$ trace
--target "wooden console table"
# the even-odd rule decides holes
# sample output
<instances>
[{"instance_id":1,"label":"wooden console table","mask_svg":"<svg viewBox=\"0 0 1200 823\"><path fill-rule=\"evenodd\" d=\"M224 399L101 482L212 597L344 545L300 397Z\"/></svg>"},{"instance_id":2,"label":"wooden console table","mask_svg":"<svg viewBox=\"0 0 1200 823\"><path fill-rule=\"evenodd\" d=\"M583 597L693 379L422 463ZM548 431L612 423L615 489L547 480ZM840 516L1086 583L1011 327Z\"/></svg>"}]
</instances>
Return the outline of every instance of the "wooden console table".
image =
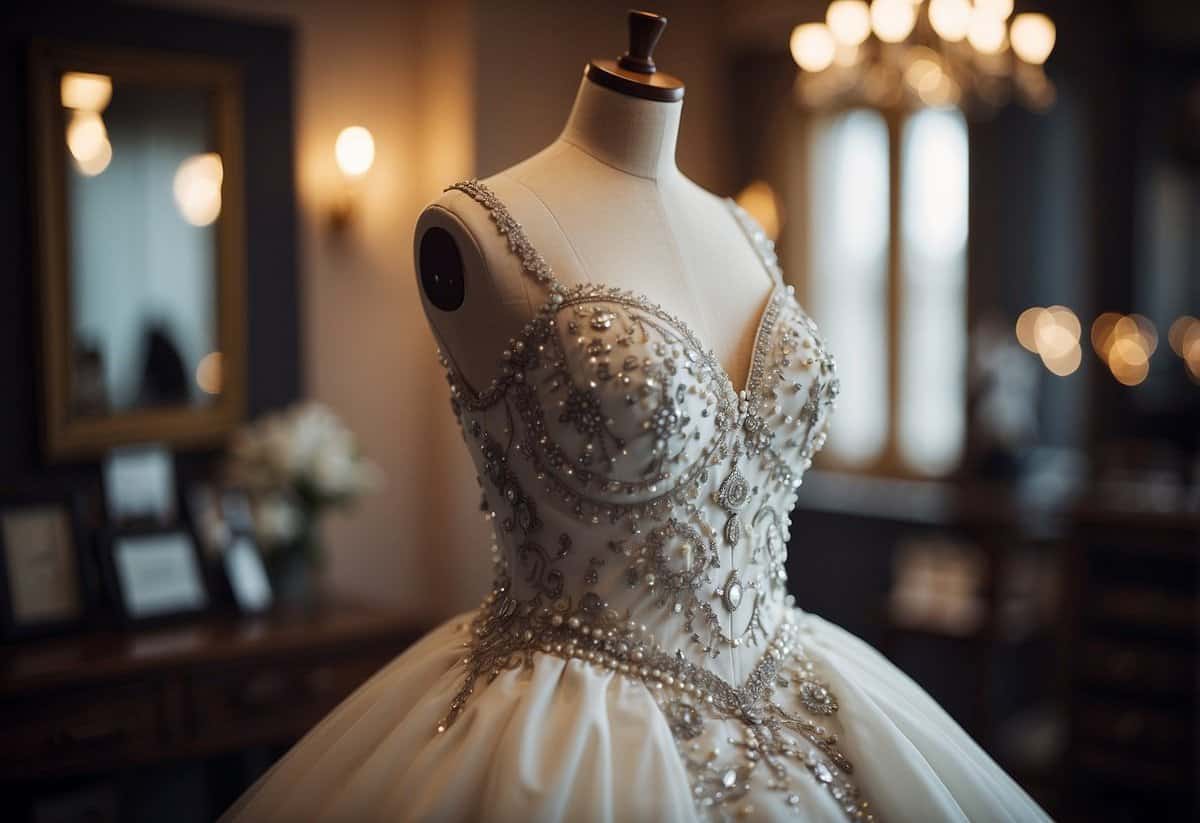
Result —
<instances>
[{"instance_id":1,"label":"wooden console table","mask_svg":"<svg viewBox=\"0 0 1200 823\"><path fill-rule=\"evenodd\" d=\"M421 635L424 630L392 613L334 604L307 615L280 614L259 618L214 617L152 630L100 631L0 648L0 784L105 772L131 765L213 755L259 745L287 743L298 738L362 682Z\"/></svg>"}]
</instances>

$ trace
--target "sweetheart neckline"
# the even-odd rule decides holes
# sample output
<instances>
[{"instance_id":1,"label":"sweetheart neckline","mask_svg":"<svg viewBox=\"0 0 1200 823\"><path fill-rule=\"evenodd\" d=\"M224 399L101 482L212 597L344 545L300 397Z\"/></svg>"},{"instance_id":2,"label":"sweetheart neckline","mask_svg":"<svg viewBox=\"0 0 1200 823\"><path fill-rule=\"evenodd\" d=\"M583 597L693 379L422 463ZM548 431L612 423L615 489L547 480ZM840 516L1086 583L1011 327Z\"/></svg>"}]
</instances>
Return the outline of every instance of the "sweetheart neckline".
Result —
<instances>
[{"instance_id":1,"label":"sweetheart neckline","mask_svg":"<svg viewBox=\"0 0 1200 823\"><path fill-rule=\"evenodd\" d=\"M612 296L622 296L644 308L649 307L691 341L713 369L720 374L733 402L739 424L741 416L739 400L748 400L756 391L764 357L762 346L769 326L773 326L781 292L791 295L791 287L785 287L772 245L746 212L730 196L721 199L759 259L759 263L771 281L771 288L764 305L758 316L743 388L738 391L728 370L712 349L684 320L669 312L642 292L586 282L568 288L556 278L550 265L530 241L521 223L514 218L502 200L485 184L476 178L446 187L461 191L484 207L501 235L506 237L510 249L519 259L523 270L547 287L548 296L535 313L535 317L554 316L565 303L564 296L574 292L607 293ZM485 395L477 391L454 361L450 351L442 351L447 364L475 402ZM498 389L501 379L493 375L488 391Z\"/></svg>"},{"instance_id":2,"label":"sweetheart neckline","mask_svg":"<svg viewBox=\"0 0 1200 823\"><path fill-rule=\"evenodd\" d=\"M660 313L660 318L671 324L694 344L698 351L720 375L735 404L741 399L748 399L759 381L762 364L761 350L771 325L768 320L786 287L774 277L764 307L758 313L745 382L741 391L737 390L728 370L715 353L687 323L639 291L623 289L592 283L583 283L563 288L567 294L574 291L599 293L600 296L588 297L575 301L563 297L563 292L553 291L535 312L535 316L555 315L569 303L602 302L621 294L644 309L651 309ZM456 373L458 380L475 401L482 396L457 366L448 352L443 353ZM498 385L498 379L493 376L491 386Z\"/></svg>"}]
</instances>

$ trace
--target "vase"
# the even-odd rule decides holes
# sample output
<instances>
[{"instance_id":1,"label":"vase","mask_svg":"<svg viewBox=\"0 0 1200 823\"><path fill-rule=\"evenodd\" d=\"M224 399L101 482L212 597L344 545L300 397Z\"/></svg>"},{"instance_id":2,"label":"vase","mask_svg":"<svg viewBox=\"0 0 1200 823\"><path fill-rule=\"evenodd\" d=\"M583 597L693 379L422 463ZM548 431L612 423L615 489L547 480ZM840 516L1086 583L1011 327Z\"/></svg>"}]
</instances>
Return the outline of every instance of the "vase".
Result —
<instances>
[{"instance_id":1,"label":"vase","mask_svg":"<svg viewBox=\"0 0 1200 823\"><path fill-rule=\"evenodd\" d=\"M319 604L319 591L318 580L323 556L315 528L304 528L297 540L278 548L270 566L276 603L287 610L309 612L315 611Z\"/></svg>"}]
</instances>

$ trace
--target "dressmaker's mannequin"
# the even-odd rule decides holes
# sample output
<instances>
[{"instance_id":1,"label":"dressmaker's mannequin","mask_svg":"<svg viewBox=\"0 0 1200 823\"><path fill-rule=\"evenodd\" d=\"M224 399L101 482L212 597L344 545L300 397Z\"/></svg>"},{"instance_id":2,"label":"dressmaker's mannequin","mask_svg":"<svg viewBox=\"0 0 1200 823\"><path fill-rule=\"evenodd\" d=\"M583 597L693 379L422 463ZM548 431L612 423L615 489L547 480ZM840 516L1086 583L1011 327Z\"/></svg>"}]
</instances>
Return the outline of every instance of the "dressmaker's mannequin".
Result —
<instances>
[{"instance_id":1,"label":"dressmaker's mannequin","mask_svg":"<svg viewBox=\"0 0 1200 823\"><path fill-rule=\"evenodd\" d=\"M562 135L542 152L486 180L564 284L593 283L637 291L687 323L716 354L738 389L746 384L756 326L771 290L771 280L727 204L686 178L675 165L675 148L682 106L682 84L668 76L616 71L611 61L594 61L584 78ZM449 191L425 210L416 225L414 248L425 311L442 348L476 390L484 388L495 375L501 351L546 299L545 290L525 273L485 211L459 191ZM660 18L649 44L641 43L646 59L665 21ZM639 47L635 20L631 53ZM620 65L629 68L629 54Z\"/></svg>"}]
</instances>

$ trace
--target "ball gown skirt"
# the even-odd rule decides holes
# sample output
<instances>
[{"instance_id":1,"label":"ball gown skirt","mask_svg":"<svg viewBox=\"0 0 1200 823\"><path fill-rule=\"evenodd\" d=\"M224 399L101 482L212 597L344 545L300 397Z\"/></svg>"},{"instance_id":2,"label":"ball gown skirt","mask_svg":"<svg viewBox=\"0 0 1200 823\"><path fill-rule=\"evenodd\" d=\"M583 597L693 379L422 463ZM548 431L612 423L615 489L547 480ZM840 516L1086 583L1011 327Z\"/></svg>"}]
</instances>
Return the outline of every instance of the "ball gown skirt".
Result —
<instances>
[{"instance_id":1,"label":"ball gown skirt","mask_svg":"<svg viewBox=\"0 0 1200 823\"><path fill-rule=\"evenodd\" d=\"M838 392L836 366L815 325L784 283L771 245L750 218L733 204L714 204L713 219L736 221L757 255L758 275L769 278L771 294L759 320L747 381L739 392L715 355L686 324L642 295L588 283L566 284L558 277L573 261L543 258L494 189L515 185L501 176L487 185L474 180L451 187L473 236L499 231L516 264L546 301L507 345L490 385L473 387L444 350L453 413L475 464L496 538L497 583L479 610L439 627L367 682L307 735L227 812L226 821L657 821L742 820L861 821L1040 821L1045 814L917 685L870 647L833 624L795 608L787 592L788 545L806 575L822 572L803 565L803 534L791 539L790 518L803 474L821 445Z\"/></svg>"}]
</instances>

